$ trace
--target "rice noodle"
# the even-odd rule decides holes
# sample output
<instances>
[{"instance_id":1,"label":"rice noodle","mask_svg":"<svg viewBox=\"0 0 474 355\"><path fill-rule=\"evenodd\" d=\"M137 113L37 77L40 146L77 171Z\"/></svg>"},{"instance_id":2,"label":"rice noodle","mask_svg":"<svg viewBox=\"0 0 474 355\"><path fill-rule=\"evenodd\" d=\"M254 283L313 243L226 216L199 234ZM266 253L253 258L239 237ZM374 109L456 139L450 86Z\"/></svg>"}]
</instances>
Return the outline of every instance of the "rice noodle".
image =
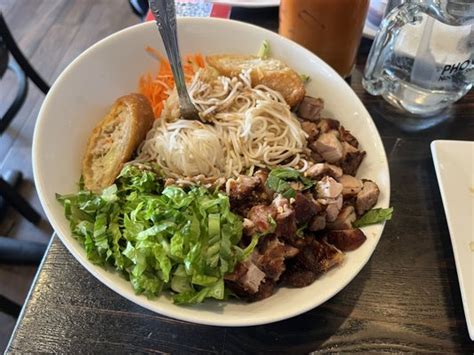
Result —
<instances>
[{"instance_id":1,"label":"rice noodle","mask_svg":"<svg viewBox=\"0 0 474 355\"><path fill-rule=\"evenodd\" d=\"M239 77L209 77L209 71L199 70L189 87L189 93L202 118L208 123L179 119L179 106L176 92L171 93L164 106L160 119L156 121L139 150L139 154L134 162L139 163L153 162L159 164L166 176L180 179L202 174L209 177L232 177L248 171L253 171L255 167L287 166L297 168L305 168L308 164L303 158L306 147L306 135L297 119L291 112L281 94L263 85L251 86L250 71L243 71Z\"/></svg>"}]
</instances>

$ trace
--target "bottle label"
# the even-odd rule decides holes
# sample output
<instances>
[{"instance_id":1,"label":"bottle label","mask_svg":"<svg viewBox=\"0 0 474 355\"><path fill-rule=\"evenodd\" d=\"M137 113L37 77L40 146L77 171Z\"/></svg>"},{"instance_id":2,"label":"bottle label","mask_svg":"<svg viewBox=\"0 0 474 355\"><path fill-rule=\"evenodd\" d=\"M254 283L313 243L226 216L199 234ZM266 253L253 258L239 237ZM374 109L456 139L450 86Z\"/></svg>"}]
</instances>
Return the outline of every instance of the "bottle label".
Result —
<instances>
[{"instance_id":1,"label":"bottle label","mask_svg":"<svg viewBox=\"0 0 474 355\"><path fill-rule=\"evenodd\" d=\"M453 64L445 64L442 70L438 81L443 81L450 80L454 77L453 76L462 72L466 74L474 70L474 60L471 60L467 59L467 60Z\"/></svg>"}]
</instances>

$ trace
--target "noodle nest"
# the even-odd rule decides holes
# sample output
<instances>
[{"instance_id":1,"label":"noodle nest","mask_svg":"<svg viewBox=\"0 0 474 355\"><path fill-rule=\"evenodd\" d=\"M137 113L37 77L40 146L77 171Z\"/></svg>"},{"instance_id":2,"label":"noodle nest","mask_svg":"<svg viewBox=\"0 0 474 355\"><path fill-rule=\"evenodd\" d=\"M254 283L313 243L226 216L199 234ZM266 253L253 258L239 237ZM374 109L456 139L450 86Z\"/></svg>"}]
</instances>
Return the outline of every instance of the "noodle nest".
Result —
<instances>
[{"instance_id":1,"label":"noodle nest","mask_svg":"<svg viewBox=\"0 0 474 355\"><path fill-rule=\"evenodd\" d=\"M180 119L179 106L177 94L173 91L165 103L160 119L156 120L139 150L139 154L133 163L157 163L166 176L179 179L202 175L213 178L223 177L228 178L244 173L252 173L256 167L286 166L304 170L308 164L304 157L307 136L296 117L290 110L281 94L263 85L252 87L250 71L244 71L237 77L217 76L211 69L202 69L197 72L188 88L191 99L200 113L201 118L207 122Z\"/></svg>"}]
</instances>

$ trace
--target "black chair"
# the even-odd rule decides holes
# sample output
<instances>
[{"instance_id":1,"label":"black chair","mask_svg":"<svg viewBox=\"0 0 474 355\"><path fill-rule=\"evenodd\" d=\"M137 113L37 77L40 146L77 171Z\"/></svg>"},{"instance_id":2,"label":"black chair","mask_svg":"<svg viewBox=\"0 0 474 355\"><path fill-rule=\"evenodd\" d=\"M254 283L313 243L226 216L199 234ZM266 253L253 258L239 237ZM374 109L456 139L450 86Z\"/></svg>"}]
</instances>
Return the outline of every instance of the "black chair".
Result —
<instances>
[{"instance_id":1,"label":"black chair","mask_svg":"<svg viewBox=\"0 0 474 355\"><path fill-rule=\"evenodd\" d=\"M0 136L4 133L15 116L22 106L26 98L28 90L28 82L27 78L30 78L42 92L46 94L50 88L45 81L39 76L19 49L3 17L3 15L0 11L0 80L7 70L11 70L16 76L18 83L18 90L15 98L5 113L0 119ZM36 224L41 221L41 217L20 194L16 191L15 187L21 179L21 173L17 172L13 172L9 174L9 179L0 176L0 214L5 211L7 205L10 205L20 212L26 219L32 223ZM10 54L16 60L14 61L10 60Z\"/></svg>"},{"instance_id":2,"label":"black chair","mask_svg":"<svg viewBox=\"0 0 474 355\"><path fill-rule=\"evenodd\" d=\"M15 98L0 120L0 137L5 132L25 101L28 91L28 77L45 94L49 91L49 87L33 68L18 47L5 21L2 13L0 11L0 80L8 70L13 72L18 82L18 89ZM41 220L41 216L31 206L16 190L23 176L20 171L8 171L4 176L0 176L0 218L5 215L8 204L20 212L27 220L34 224L38 224ZM0 236L0 263L27 264L40 264L47 246L46 244L22 240L17 240ZM17 318L22 307L0 294L0 311ZM10 54L15 60L10 60Z\"/></svg>"}]
</instances>

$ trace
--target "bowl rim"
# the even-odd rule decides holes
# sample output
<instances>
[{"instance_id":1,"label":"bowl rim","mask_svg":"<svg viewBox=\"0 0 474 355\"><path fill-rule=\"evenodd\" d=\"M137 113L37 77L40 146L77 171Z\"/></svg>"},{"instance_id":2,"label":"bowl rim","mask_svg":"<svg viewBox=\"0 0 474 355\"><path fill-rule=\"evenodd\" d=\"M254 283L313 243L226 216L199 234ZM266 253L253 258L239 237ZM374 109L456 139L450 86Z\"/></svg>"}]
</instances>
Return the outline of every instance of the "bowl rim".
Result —
<instances>
[{"instance_id":1,"label":"bowl rim","mask_svg":"<svg viewBox=\"0 0 474 355\"><path fill-rule=\"evenodd\" d=\"M116 32L93 44L75 58L61 73L53 84L42 104L35 124L32 148L32 161L34 180L39 198L44 211L56 234L69 251L80 264L100 282L116 293L136 304L155 313L172 318L199 324L215 326L228 326L235 327L252 326L272 323L295 317L319 306L337 294L351 282L368 262L378 244L383 233L385 222L381 226L380 235L376 241L353 270L347 282L341 282L333 291L328 293L319 303L302 307L295 311L286 313L282 315L274 315L270 314L264 317L241 320L234 317L230 318L223 317L219 321L211 320L189 313L189 315L176 315L173 310L161 307L153 307L145 301L145 296L133 293L124 293L116 282L102 278L98 271L98 267L78 253L68 239L59 232L62 229L49 208L48 197L45 193L45 183L41 176L39 165L40 159L38 155L41 139L42 123L52 97L53 97L58 85L67 74L71 71L90 53L109 41L121 36L125 32L132 31L140 27L155 26L151 21L133 25ZM386 180L387 189L386 194L387 205L390 200L390 175L387 157L380 134L365 106L349 85L325 62L307 49L292 41L281 36L277 33L255 25L239 21L215 18L197 18L185 17L178 19L178 24L183 26L196 24L206 26L215 23L224 23L231 26L250 28L261 33L273 36L277 35L279 40L286 42L303 50L306 56L316 58L329 72L340 85L345 85L359 104L360 108L359 112L368 118L367 122L377 134L374 139L383 150L380 163L383 167L383 171L387 173Z\"/></svg>"}]
</instances>

